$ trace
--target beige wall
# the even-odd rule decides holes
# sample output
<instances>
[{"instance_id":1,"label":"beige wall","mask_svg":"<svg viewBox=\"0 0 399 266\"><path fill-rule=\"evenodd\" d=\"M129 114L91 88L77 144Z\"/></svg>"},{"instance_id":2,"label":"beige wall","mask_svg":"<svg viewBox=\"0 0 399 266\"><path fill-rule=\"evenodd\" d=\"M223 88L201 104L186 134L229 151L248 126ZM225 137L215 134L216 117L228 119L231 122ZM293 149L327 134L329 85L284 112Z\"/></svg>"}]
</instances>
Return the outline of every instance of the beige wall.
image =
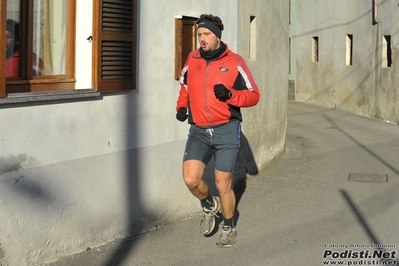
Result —
<instances>
[{"instance_id":1,"label":"beige wall","mask_svg":"<svg viewBox=\"0 0 399 266\"><path fill-rule=\"evenodd\" d=\"M287 99L288 95L288 77L289 71L288 66L289 60L288 37L289 12L288 1L239 1L238 32L238 52L244 56L261 91L261 98L259 103L256 107L244 111L243 131L249 140L253 152L261 170L266 169L281 155L284 150L285 144ZM255 59L248 60L250 52L251 42L256 41L256 54ZM251 35L250 17L255 17L256 22L256 36Z\"/></svg>"},{"instance_id":2,"label":"beige wall","mask_svg":"<svg viewBox=\"0 0 399 266\"><path fill-rule=\"evenodd\" d=\"M398 41L399 9L396 1L378 1L378 24L373 24L373 8L372 1L347 1L341 0L324 2L315 0L296 1L296 10L297 14L295 39L296 43L296 100L344 109L399 123L399 103L397 98L399 91L398 86L399 78L396 74L399 64L396 56L399 52ZM391 35L392 49L394 58L392 67L385 69L382 65L382 44L384 35ZM346 36L349 34L353 35L353 61L352 66L346 66ZM312 39L315 35L319 37L319 63L311 63L312 45Z\"/></svg>"}]
</instances>

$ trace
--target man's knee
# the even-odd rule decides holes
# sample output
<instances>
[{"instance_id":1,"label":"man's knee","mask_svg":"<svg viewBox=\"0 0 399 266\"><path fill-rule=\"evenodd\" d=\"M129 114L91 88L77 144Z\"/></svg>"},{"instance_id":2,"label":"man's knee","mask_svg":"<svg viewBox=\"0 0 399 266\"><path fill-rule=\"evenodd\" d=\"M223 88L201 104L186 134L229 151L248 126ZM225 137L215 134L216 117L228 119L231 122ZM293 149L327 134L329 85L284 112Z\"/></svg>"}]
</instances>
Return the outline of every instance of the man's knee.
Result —
<instances>
[{"instance_id":1,"label":"man's knee","mask_svg":"<svg viewBox=\"0 0 399 266\"><path fill-rule=\"evenodd\" d=\"M187 174L184 174L183 177L185 183L187 187L191 190L192 190L198 187L200 182L200 179L191 175Z\"/></svg>"},{"instance_id":2,"label":"man's knee","mask_svg":"<svg viewBox=\"0 0 399 266\"><path fill-rule=\"evenodd\" d=\"M198 161L185 161L183 165L183 178L186 185L190 190L192 190L198 187L202 179L203 174L204 172L204 168L205 168L202 162Z\"/></svg>"}]
</instances>

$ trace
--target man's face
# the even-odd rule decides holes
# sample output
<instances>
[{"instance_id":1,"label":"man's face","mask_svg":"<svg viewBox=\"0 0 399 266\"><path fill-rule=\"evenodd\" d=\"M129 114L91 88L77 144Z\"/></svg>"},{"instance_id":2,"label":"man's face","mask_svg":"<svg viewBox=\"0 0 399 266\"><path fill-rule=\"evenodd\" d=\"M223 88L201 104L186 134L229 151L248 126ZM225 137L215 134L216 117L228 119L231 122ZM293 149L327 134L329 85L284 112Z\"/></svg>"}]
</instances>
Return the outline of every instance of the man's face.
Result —
<instances>
[{"instance_id":1,"label":"man's face","mask_svg":"<svg viewBox=\"0 0 399 266\"><path fill-rule=\"evenodd\" d=\"M13 33L8 31L6 31L6 50L7 54L11 53L12 54L14 50L15 41L15 37Z\"/></svg>"},{"instance_id":2,"label":"man's face","mask_svg":"<svg viewBox=\"0 0 399 266\"><path fill-rule=\"evenodd\" d=\"M199 44L203 51L208 52L214 51L220 47L220 39L210 30L206 28L202 27L200 28L198 28L197 32Z\"/></svg>"}]
</instances>

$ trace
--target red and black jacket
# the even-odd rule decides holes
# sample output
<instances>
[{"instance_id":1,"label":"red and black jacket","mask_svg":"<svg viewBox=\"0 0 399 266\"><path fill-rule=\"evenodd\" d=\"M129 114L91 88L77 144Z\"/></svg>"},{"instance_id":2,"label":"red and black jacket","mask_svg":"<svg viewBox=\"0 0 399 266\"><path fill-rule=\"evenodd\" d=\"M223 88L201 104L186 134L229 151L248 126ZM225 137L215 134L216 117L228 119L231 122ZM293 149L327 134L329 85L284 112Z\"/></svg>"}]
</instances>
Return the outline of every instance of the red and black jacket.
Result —
<instances>
[{"instance_id":1,"label":"red and black jacket","mask_svg":"<svg viewBox=\"0 0 399 266\"><path fill-rule=\"evenodd\" d=\"M180 74L180 82L181 86L179 96L177 102L176 111L183 106L189 110L189 115L188 122L201 127L205 127L224 124L232 120L237 120L242 121L242 117L240 107L248 107L256 105L260 98L260 94L247 65L241 56L229 50L226 44L226 50L221 54L219 58L208 63L200 54L200 48L190 53L186 62ZM222 101L216 98L214 92L214 85L222 84L232 92L232 97L226 101Z\"/></svg>"}]
</instances>

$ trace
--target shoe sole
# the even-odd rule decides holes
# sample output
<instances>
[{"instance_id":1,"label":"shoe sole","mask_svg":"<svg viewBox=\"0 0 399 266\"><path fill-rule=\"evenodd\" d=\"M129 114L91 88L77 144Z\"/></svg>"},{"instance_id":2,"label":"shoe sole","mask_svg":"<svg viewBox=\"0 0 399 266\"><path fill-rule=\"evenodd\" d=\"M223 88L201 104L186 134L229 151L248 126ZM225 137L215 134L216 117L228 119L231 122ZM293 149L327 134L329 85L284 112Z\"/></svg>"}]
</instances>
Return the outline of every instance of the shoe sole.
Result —
<instances>
[{"instance_id":1,"label":"shoe sole","mask_svg":"<svg viewBox=\"0 0 399 266\"><path fill-rule=\"evenodd\" d=\"M225 244L225 245L220 243L216 243L217 247L220 248L230 248L234 245L233 244L237 242L237 238L232 244Z\"/></svg>"}]
</instances>

